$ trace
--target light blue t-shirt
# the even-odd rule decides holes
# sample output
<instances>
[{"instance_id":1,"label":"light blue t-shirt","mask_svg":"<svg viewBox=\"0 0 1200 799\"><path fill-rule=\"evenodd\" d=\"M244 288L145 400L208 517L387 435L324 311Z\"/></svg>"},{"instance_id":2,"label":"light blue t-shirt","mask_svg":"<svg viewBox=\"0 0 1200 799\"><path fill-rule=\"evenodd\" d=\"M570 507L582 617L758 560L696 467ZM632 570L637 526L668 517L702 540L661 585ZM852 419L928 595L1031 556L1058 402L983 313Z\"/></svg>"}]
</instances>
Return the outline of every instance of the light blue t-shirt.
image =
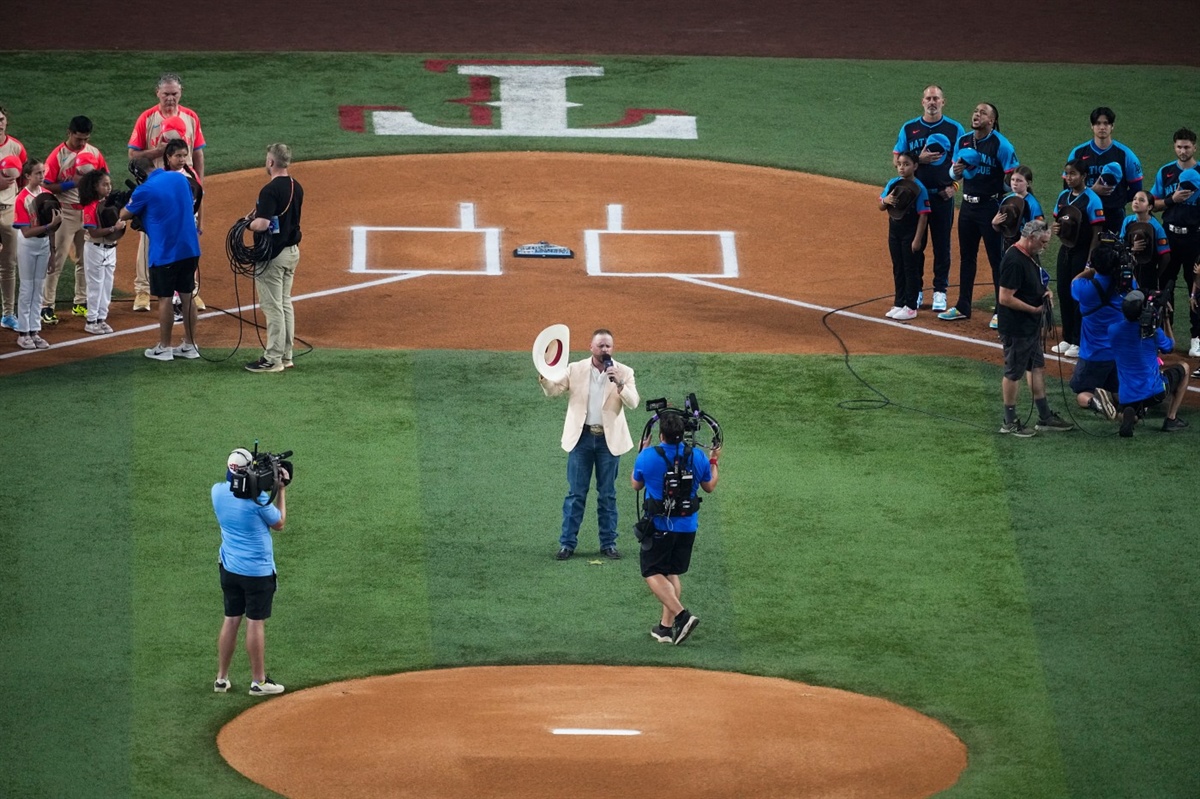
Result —
<instances>
[{"instance_id":1,"label":"light blue t-shirt","mask_svg":"<svg viewBox=\"0 0 1200 799\"><path fill-rule=\"evenodd\" d=\"M273 556L273 544L270 527L280 521L281 513L274 504L267 503L268 494L262 493L257 502L232 495L229 482L221 482L214 485L211 492L213 508L221 530L222 544L219 550L219 560L227 571L245 576L256 577L269 576L276 572Z\"/></svg>"}]
</instances>

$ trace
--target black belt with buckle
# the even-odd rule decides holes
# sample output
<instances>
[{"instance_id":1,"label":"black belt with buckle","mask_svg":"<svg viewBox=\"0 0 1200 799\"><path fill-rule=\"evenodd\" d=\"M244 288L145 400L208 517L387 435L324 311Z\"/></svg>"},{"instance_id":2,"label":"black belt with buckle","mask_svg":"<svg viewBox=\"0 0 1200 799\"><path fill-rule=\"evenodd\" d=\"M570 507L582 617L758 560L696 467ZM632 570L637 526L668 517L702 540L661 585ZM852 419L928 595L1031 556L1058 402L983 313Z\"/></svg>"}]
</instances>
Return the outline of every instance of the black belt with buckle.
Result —
<instances>
[{"instance_id":1,"label":"black belt with buckle","mask_svg":"<svg viewBox=\"0 0 1200 799\"><path fill-rule=\"evenodd\" d=\"M9 209L13 207L11 204L4 204L0 203L0 211L8 210Z\"/></svg>"},{"instance_id":2,"label":"black belt with buckle","mask_svg":"<svg viewBox=\"0 0 1200 799\"><path fill-rule=\"evenodd\" d=\"M595 436L604 436L604 430L603 425L584 425L583 431L590 433Z\"/></svg>"},{"instance_id":3,"label":"black belt with buckle","mask_svg":"<svg viewBox=\"0 0 1200 799\"><path fill-rule=\"evenodd\" d=\"M116 244L112 244L97 242L88 242L88 243L101 248L106 249L112 249L116 247Z\"/></svg>"},{"instance_id":4,"label":"black belt with buckle","mask_svg":"<svg viewBox=\"0 0 1200 799\"><path fill-rule=\"evenodd\" d=\"M1168 231L1177 235L1187 235L1196 231L1198 229L1194 227L1181 227L1168 224L1166 226Z\"/></svg>"},{"instance_id":5,"label":"black belt with buckle","mask_svg":"<svg viewBox=\"0 0 1200 799\"><path fill-rule=\"evenodd\" d=\"M963 197L964 202L975 204L997 200L1000 195L979 196L964 194Z\"/></svg>"}]
</instances>

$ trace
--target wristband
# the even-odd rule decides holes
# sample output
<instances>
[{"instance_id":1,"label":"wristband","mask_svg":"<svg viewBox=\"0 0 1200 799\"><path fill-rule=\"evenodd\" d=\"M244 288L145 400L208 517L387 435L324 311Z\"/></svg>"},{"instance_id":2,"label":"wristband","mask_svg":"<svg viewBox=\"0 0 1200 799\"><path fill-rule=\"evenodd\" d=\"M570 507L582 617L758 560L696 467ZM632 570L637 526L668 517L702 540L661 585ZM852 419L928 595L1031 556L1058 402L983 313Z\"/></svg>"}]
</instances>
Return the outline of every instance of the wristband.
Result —
<instances>
[{"instance_id":1,"label":"wristband","mask_svg":"<svg viewBox=\"0 0 1200 799\"><path fill-rule=\"evenodd\" d=\"M65 192L69 191L75 188L76 182L72 180L68 181L65 181L60 184L60 191Z\"/></svg>"},{"instance_id":2,"label":"wristband","mask_svg":"<svg viewBox=\"0 0 1200 799\"><path fill-rule=\"evenodd\" d=\"M711 466L717 466L718 464L718 460L716 459L710 459L709 462Z\"/></svg>"},{"instance_id":3,"label":"wristband","mask_svg":"<svg viewBox=\"0 0 1200 799\"><path fill-rule=\"evenodd\" d=\"M1169 208L1175 205L1173 198L1173 193L1167 195L1164 199L1164 206Z\"/></svg>"}]
</instances>

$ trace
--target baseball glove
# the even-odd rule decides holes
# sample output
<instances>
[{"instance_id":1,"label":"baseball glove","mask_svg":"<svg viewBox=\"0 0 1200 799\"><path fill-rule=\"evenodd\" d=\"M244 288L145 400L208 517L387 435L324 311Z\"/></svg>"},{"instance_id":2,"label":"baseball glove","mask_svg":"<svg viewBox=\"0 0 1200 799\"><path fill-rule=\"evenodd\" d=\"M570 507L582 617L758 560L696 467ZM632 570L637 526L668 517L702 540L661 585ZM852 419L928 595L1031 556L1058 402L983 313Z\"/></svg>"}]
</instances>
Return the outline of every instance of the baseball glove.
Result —
<instances>
[{"instance_id":1,"label":"baseball glove","mask_svg":"<svg viewBox=\"0 0 1200 799\"><path fill-rule=\"evenodd\" d=\"M39 226L45 226L52 222L55 212L61 212L61 204L57 196L48 191L40 193L35 199L34 202L35 213Z\"/></svg>"},{"instance_id":2,"label":"baseball glove","mask_svg":"<svg viewBox=\"0 0 1200 799\"><path fill-rule=\"evenodd\" d=\"M1001 204L999 210L1006 217L1000 224L1000 232L1007 239L1017 238L1020 234L1021 225L1025 211L1026 202L1021 196L1013 195L1005 199Z\"/></svg>"},{"instance_id":3,"label":"baseball glove","mask_svg":"<svg viewBox=\"0 0 1200 799\"><path fill-rule=\"evenodd\" d=\"M1086 226L1086 222L1083 212L1076 206L1068 205L1060 210L1057 220L1059 225L1059 231L1058 235L1063 245L1069 247L1076 246Z\"/></svg>"},{"instance_id":4,"label":"baseball glove","mask_svg":"<svg viewBox=\"0 0 1200 799\"><path fill-rule=\"evenodd\" d=\"M890 217L897 220L902 219L908 212L910 208L915 202L919 194L919 188L915 181L906 178L896 182L890 191L889 196L895 197L896 201L894 205L889 205L887 211Z\"/></svg>"},{"instance_id":5,"label":"baseball glove","mask_svg":"<svg viewBox=\"0 0 1200 799\"><path fill-rule=\"evenodd\" d=\"M1150 264L1154 258L1155 250L1155 235L1153 227L1149 222L1131 222L1126 229L1125 240L1127 245L1132 249L1133 245L1140 241L1145 243L1141 250L1132 254L1137 264L1143 266Z\"/></svg>"}]
</instances>

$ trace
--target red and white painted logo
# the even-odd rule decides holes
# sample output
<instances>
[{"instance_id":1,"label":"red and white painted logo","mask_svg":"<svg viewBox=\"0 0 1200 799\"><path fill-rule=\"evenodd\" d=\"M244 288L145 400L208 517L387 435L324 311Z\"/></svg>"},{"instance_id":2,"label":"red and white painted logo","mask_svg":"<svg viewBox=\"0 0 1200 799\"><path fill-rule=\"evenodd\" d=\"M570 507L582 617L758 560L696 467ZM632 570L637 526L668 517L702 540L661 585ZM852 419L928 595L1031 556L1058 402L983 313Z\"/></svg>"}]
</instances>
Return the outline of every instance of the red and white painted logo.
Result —
<instances>
[{"instance_id":1,"label":"red and white painted logo","mask_svg":"<svg viewBox=\"0 0 1200 799\"><path fill-rule=\"evenodd\" d=\"M598 78L604 76L604 68L587 61L466 61L432 60L425 63L426 70L446 73L452 66L458 75L467 76L468 96L446 101L469 106L469 126L444 126L422 122L402 106L340 106L341 128L355 132L372 132L378 135L433 136L520 136L524 137L698 139L696 118L676 109L629 108L621 119L604 125L589 127L568 127L568 109L581 105L568 100L567 81L571 78Z\"/></svg>"}]
</instances>

